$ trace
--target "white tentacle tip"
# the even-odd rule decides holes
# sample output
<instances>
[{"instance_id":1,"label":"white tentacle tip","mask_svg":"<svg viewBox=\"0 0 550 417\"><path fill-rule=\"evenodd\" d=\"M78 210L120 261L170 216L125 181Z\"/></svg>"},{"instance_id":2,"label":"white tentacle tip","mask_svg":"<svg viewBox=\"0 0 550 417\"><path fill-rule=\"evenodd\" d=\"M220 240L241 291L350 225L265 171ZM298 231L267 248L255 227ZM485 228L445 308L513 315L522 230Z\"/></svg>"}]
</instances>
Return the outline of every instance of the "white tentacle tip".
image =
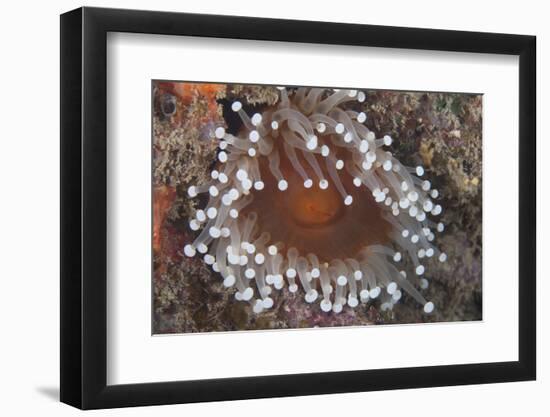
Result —
<instances>
[{"instance_id":1,"label":"white tentacle tip","mask_svg":"<svg viewBox=\"0 0 550 417\"><path fill-rule=\"evenodd\" d=\"M196 251L194 247L192 245L188 244L184 246L184 254L188 257L194 257L196 253Z\"/></svg>"},{"instance_id":2,"label":"white tentacle tip","mask_svg":"<svg viewBox=\"0 0 550 417\"><path fill-rule=\"evenodd\" d=\"M375 299L373 298L377 298L380 294L381 290L380 287L375 287L369 291L369 297Z\"/></svg>"},{"instance_id":3,"label":"white tentacle tip","mask_svg":"<svg viewBox=\"0 0 550 417\"><path fill-rule=\"evenodd\" d=\"M392 295L392 300L395 302L399 301L401 299L402 295L402 294L401 290L396 290Z\"/></svg>"},{"instance_id":4,"label":"white tentacle tip","mask_svg":"<svg viewBox=\"0 0 550 417\"><path fill-rule=\"evenodd\" d=\"M418 192L414 190L411 190L407 195L408 199L412 202L416 202L418 200L419 196Z\"/></svg>"},{"instance_id":5,"label":"white tentacle tip","mask_svg":"<svg viewBox=\"0 0 550 417\"><path fill-rule=\"evenodd\" d=\"M210 195L213 197L217 197L219 195L219 191L217 187L215 185L211 185L208 190Z\"/></svg>"},{"instance_id":6,"label":"white tentacle tip","mask_svg":"<svg viewBox=\"0 0 550 417\"><path fill-rule=\"evenodd\" d=\"M212 207L208 208L206 213L208 217L208 218L213 219L216 217L218 212L216 208L215 207Z\"/></svg>"},{"instance_id":7,"label":"white tentacle tip","mask_svg":"<svg viewBox=\"0 0 550 417\"><path fill-rule=\"evenodd\" d=\"M228 156L226 152L222 151L218 154L218 160L222 163L223 163L227 162L228 158Z\"/></svg>"},{"instance_id":8,"label":"white tentacle tip","mask_svg":"<svg viewBox=\"0 0 550 417\"><path fill-rule=\"evenodd\" d=\"M210 236L215 239L220 237L221 235L221 230L218 228L214 226L212 226L211 228L210 226L209 232Z\"/></svg>"},{"instance_id":9,"label":"white tentacle tip","mask_svg":"<svg viewBox=\"0 0 550 417\"><path fill-rule=\"evenodd\" d=\"M248 178L248 171L247 173L245 169L240 168L237 170L237 174L235 175L239 181L243 181L246 178Z\"/></svg>"},{"instance_id":10,"label":"white tentacle tip","mask_svg":"<svg viewBox=\"0 0 550 417\"><path fill-rule=\"evenodd\" d=\"M371 163L371 164L375 162L377 158L376 153L372 151L368 151L365 156L365 158L366 162Z\"/></svg>"},{"instance_id":11,"label":"white tentacle tip","mask_svg":"<svg viewBox=\"0 0 550 417\"><path fill-rule=\"evenodd\" d=\"M350 206L353 202L353 197L351 195L347 195L344 200L344 203L346 206Z\"/></svg>"},{"instance_id":12,"label":"white tentacle tip","mask_svg":"<svg viewBox=\"0 0 550 417\"><path fill-rule=\"evenodd\" d=\"M258 132L259 131L253 130L249 133L249 138L250 142L255 143L259 141L260 136Z\"/></svg>"},{"instance_id":13,"label":"white tentacle tip","mask_svg":"<svg viewBox=\"0 0 550 417\"><path fill-rule=\"evenodd\" d=\"M318 144L318 140L317 136L313 135L309 138L309 139L306 144L307 149L311 150L315 150L317 148Z\"/></svg>"},{"instance_id":14,"label":"white tentacle tip","mask_svg":"<svg viewBox=\"0 0 550 417\"><path fill-rule=\"evenodd\" d=\"M242 103L240 101L236 101L232 103L231 109L235 112L237 112L242 109Z\"/></svg>"},{"instance_id":15,"label":"white tentacle tip","mask_svg":"<svg viewBox=\"0 0 550 417\"><path fill-rule=\"evenodd\" d=\"M228 288L233 286L235 284L236 280L236 279L234 275L227 275L224 280L223 283L224 286Z\"/></svg>"},{"instance_id":16,"label":"white tentacle tip","mask_svg":"<svg viewBox=\"0 0 550 417\"><path fill-rule=\"evenodd\" d=\"M263 190L265 185L263 181L256 181L254 184L254 188L259 191Z\"/></svg>"},{"instance_id":17,"label":"white tentacle tip","mask_svg":"<svg viewBox=\"0 0 550 417\"><path fill-rule=\"evenodd\" d=\"M369 300L370 298L369 291L365 289L364 289L359 292L360 297L361 301L365 302Z\"/></svg>"},{"instance_id":18,"label":"white tentacle tip","mask_svg":"<svg viewBox=\"0 0 550 417\"><path fill-rule=\"evenodd\" d=\"M268 309L272 307L274 304L274 302L272 298L268 297L267 296L264 300L263 298L262 304L264 309Z\"/></svg>"},{"instance_id":19,"label":"white tentacle tip","mask_svg":"<svg viewBox=\"0 0 550 417\"><path fill-rule=\"evenodd\" d=\"M242 292L242 298L244 301L248 301L252 298L253 294L253 289L250 287L249 287L245 289L246 290Z\"/></svg>"},{"instance_id":20,"label":"white tentacle tip","mask_svg":"<svg viewBox=\"0 0 550 417\"><path fill-rule=\"evenodd\" d=\"M341 286L345 286L346 285L348 281L346 277L347 276L340 275L337 280L337 284Z\"/></svg>"},{"instance_id":21,"label":"white tentacle tip","mask_svg":"<svg viewBox=\"0 0 550 417\"><path fill-rule=\"evenodd\" d=\"M199 222L204 222L206 219L206 214L203 209L198 209L196 213L196 217Z\"/></svg>"},{"instance_id":22,"label":"white tentacle tip","mask_svg":"<svg viewBox=\"0 0 550 417\"><path fill-rule=\"evenodd\" d=\"M215 137L219 139L222 139L225 135L225 129L222 127L217 127L215 131Z\"/></svg>"},{"instance_id":23,"label":"white tentacle tip","mask_svg":"<svg viewBox=\"0 0 550 417\"><path fill-rule=\"evenodd\" d=\"M435 307L433 302L429 301L424 305L423 309L426 314L429 314L433 312Z\"/></svg>"},{"instance_id":24,"label":"white tentacle tip","mask_svg":"<svg viewBox=\"0 0 550 417\"><path fill-rule=\"evenodd\" d=\"M229 194L224 194L222 197L222 204L226 206L230 206L232 204L233 200Z\"/></svg>"},{"instance_id":25,"label":"white tentacle tip","mask_svg":"<svg viewBox=\"0 0 550 417\"><path fill-rule=\"evenodd\" d=\"M262 300L256 300L253 307L253 312L257 314L261 313L263 310L264 309L263 306Z\"/></svg>"},{"instance_id":26,"label":"white tentacle tip","mask_svg":"<svg viewBox=\"0 0 550 417\"><path fill-rule=\"evenodd\" d=\"M251 121L254 126L258 126L261 122L262 120L262 116L260 113L256 113L252 116Z\"/></svg>"},{"instance_id":27,"label":"white tentacle tip","mask_svg":"<svg viewBox=\"0 0 550 417\"><path fill-rule=\"evenodd\" d=\"M253 182L249 179L248 178L244 180L241 183L242 188L245 190L245 193L251 189L252 189L253 185Z\"/></svg>"},{"instance_id":28,"label":"white tentacle tip","mask_svg":"<svg viewBox=\"0 0 550 417\"><path fill-rule=\"evenodd\" d=\"M285 191L288 187L288 182L286 180L282 179L278 181L278 189L281 191Z\"/></svg>"},{"instance_id":29,"label":"white tentacle tip","mask_svg":"<svg viewBox=\"0 0 550 417\"><path fill-rule=\"evenodd\" d=\"M306 293L305 298L306 302L308 303L312 303L316 300L318 296L318 292L314 289L312 289Z\"/></svg>"},{"instance_id":30,"label":"white tentacle tip","mask_svg":"<svg viewBox=\"0 0 550 417\"><path fill-rule=\"evenodd\" d=\"M320 304L321 310L325 312L327 312L331 311L332 308L332 304L330 300L323 299Z\"/></svg>"},{"instance_id":31,"label":"white tentacle tip","mask_svg":"<svg viewBox=\"0 0 550 417\"><path fill-rule=\"evenodd\" d=\"M423 210L426 212L431 212L433 208L433 202L432 204L431 200L425 200L423 204Z\"/></svg>"},{"instance_id":32,"label":"white tentacle tip","mask_svg":"<svg viewBox=\"0 0 550 417\"><path fill-rule=\"evenodd\" d=\"M358 306L359 302L359 301L357 298L357 297L350 295L348 298L347 302L350 307L354 308Z\"/></svg>"},{"instance_id":33,"label":"white tentacle tip","mask_svg":"<svg viewBox=\"0 0 550 417\"><path fill-rule=\"evenodd\" d=\"M259 265L262 265L265 261L265 255L264 255L261 253L257 253L254 258L255 263Z\"/></svg>"},{"instance_id":34,"label":"white tentacle tip","mask_svg":"<svg viewBox=\"0 0 550 417\"><path fill-rule=\"evenodd\" d=\"M442 213L442 207L439 205L435 205L432 211L431 212L432 215L436 216Z\"/></svg>"}]
</instances>

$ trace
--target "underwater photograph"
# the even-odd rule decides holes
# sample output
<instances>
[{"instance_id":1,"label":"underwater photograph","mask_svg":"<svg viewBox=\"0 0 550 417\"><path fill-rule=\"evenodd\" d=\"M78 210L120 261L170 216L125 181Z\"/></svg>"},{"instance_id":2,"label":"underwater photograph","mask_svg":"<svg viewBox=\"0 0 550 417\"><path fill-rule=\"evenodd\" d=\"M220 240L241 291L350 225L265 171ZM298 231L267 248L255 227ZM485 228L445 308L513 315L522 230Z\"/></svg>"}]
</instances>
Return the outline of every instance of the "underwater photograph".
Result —
<instances>
[{"instance_id":1,"label":"underwater photograph","mask_svg":"<svg viewBox=\"0 0 550 417\"><path fill-rule=\"evenodd\" d=\"M152 334L164 334L473 321L482 319L482 94L317 87L232 84L162 80L152 80L152 92Z\"/></svg>"}]
</instances>

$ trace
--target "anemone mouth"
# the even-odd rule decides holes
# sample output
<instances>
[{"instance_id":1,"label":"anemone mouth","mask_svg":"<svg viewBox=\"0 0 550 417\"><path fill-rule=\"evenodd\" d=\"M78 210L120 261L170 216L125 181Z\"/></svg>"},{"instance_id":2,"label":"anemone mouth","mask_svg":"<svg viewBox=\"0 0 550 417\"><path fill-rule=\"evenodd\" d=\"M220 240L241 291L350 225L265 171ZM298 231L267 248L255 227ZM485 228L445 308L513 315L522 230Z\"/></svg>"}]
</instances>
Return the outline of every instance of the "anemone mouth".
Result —
<instances>
[{"instance_id":1,"label":"anemone mouth","mask_svg":"<svg viewBox=\"0 0 550 417\"><path fill-rule=\"evenodd\" d=\"M254 312L258 313L273 306L272 289L280 290L287 284L290 292L296 292L301 287L309 304L318 300L321 311L339 313L347 305L353 307L379 297L381 310L391 309L405 291L424 307L427 315L435 309L419 292L427 287L423 259L435 256L443 263L447 256L432 244L436 232L443 232L443 224L432 221L428 216L439 216L443 209L434 201L440 196L428 180L423 180L424 168L403 166L388 149L393 140L388 134L379 139L365 125L366 113L348 109L344 103L365 101L365 94L354 90L334 90L315 88L300 88L288 91L280 87L280 102L263 112L249 116L237 100L230 107L242 119L243 127L235 137L220 126L212 133L219 142L218 165L211 173L211 183L188 187L189 197L195 197L200 193L209 193L208 203L189 223L192 230L201 231L193 242L183 247L186 256L203 255L206 263L222 276L225 287L237 286L236 299L251 302ZM405 254L411 259L415 270L410 276L398 266Z\"/></svg>"}]
</instances>

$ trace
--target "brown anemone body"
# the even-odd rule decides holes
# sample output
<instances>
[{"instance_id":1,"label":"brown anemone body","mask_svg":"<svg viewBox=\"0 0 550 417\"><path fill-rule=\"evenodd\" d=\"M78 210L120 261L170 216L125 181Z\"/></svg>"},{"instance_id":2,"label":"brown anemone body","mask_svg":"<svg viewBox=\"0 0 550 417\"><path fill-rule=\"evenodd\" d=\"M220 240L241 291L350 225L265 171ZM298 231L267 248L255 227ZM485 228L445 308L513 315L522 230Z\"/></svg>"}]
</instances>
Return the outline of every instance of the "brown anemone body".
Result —
<instances>
[{"instance_id":1,"label":"brown anemone body","mask_svg":"<svg viewBox=\"0 0 550 417\"><path fill-rule=\"evenodd\" d=\"M319 189L317 177L304 158L297 152L302 165L314 183L312 188L306 189L303 184L303 180L286 157L283 151L279 150L281 156L280 169L288 184L288 189L283 192L278 189L276 180L270 172L268 159L264 157L259 159L261 175L266 187L262 191L252 190L254 200L243 210L242 215L255 211L258 215L257 222L260 232L270 232L272 242L284 242L284 252L291 247L296 247L301 254L314 253L323 263L335 259L355 258L358 252L367 245L388 243L391 226L382 216L381 208L366 187L355 187L349 174L343 170L338 172L339 177L348 193L353 197L353 203L349 206L344 205L343 199L331 180L323 158L316 155L318 163L330 184L327 190ZM345 159L344 163L352 163Z\"/></svg>"}]
</instances>

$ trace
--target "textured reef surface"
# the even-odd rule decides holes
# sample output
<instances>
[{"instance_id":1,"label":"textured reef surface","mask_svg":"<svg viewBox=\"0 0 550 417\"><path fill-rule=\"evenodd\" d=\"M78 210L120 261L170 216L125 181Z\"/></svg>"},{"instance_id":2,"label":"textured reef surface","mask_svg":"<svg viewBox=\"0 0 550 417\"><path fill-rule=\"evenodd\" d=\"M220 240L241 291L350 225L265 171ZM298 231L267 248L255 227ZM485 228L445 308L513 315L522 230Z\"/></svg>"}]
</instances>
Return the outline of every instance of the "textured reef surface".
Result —
<instances>
[{"instance_id":1,"label":"textured reef surface","mask_svg":"<svg viewBox=\"0 0 550 417\"><path fill-rule=\"evenodd\" d=\"M279 96L276 87L156 82L153 86L153 242L153 334L175 333L321 327L359 325L481 320L482 316L481 274L482 202L482 96L473 94L406 92L363 89L367 97L362 109L368 116L365 126L379 135L390 135L394 140L391 149L395 157L408 166L422 164L430 175L431 182L441 193L444 211L441 219L447 227L437 240L448 255L447 262L428 261L430 284L424 295L438 307L429 315L424 314L412 297L405 297L390 310L383 311L371 303L361 304L354 309L346 307L340 314L324 313L318 305L304 302L302 294L289 292L287 286L273 295L274 307L259 314L254 313L250 304L234 300L235 288L225 288L219 276L198 257L189 258L183 255L184 244L192 240L196 233L189 229L188 220L205 201L187 198L188 185L207 181L216 158L217 142L211 139L213 128L238 123L230 109L233 100L239 100L250 114L276 103Z\"/></svg>"}]
</instances>

